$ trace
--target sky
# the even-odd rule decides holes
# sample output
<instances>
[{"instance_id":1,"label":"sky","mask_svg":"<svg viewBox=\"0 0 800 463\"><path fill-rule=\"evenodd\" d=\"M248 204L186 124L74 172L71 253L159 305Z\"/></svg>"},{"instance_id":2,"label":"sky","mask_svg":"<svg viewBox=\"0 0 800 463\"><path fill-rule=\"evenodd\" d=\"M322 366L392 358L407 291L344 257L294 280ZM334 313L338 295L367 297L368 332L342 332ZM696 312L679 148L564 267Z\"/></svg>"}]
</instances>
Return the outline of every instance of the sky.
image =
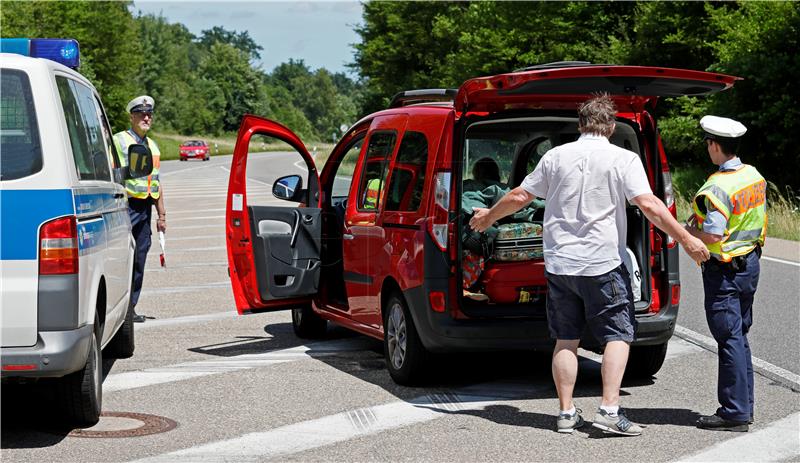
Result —
<instances>
[{"instance_id":1,"label":"sky","mask_svg":"<svg viewBox=\"0 0 800 463\"><path fill-rule=\"evenodd\" d=\"M252 39L262 47L260 64L263 70L270 72L278 65L291 59L301 59L313 70L323 67L332 72L345 72L355 77L344 65L353 62L353 50L351 44L361 41L352 28L361 23L362 7L359 2L351 1L282 2L270 1L225 2L211 1L161 1L135 0L130 10L134 13L162 15L171 23L181 23L197 37L204 31L218 25L230 31L242 32L247 31Z\"/></svg>"}]
</instances>

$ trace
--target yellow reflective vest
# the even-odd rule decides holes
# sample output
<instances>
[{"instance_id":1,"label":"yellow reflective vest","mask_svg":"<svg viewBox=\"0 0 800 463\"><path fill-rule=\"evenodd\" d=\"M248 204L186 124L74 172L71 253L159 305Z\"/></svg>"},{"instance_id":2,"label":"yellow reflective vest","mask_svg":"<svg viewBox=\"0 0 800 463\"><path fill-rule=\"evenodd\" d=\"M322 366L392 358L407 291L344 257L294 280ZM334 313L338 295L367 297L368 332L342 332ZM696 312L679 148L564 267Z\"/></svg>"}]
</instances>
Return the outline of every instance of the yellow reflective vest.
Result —
<instances>
[{"instance_id":1,"label":"yellow reflective vest","mask_svg":"<svg viewBox=\"0 0 800 463\"><path fill-rule=\"evenodd\" d=\"M381 178L375 178L367 181L366 195L364 204L364 208L373 209L377 209L379 205L379 199L381 183Z\"/></svg>"},{"instance_id":2,"label":"yellow reflective vest","mask_svg":"<svg viewBox=\"0 0 800 463\"><path fill-rule=\"evenodd\" d=\"M765 240L767 223L766 206L766 181L754 167L744 164L738 170L713 173L695 196L692 204L699 229L703 230L703 223L707 214L707 203L712 205L727 218L727 225L722 240L707 246L711 255L723 262L730 262L733 257L749 254L756 246L763 246Z\"/></svg>"},{"instance_id":3,"label":"yellow reflective vest","mask_svg":"<svg viewBox=\"0 0 800 463\"><path fill-rule=\"evenodd\" d=\"M160 195L159 173L160 161L160 152L155 142L150 138L146 138L147 145L151 152L153 157L153 170L149 176L140 178L126 180L126 187L129 197L141 199L145 199L149 196L157 200ZM136 139L130 130L116 133L114 137L118 147L123 156L121 162L123 166L127 166L128 159L127 154L129 145L137 143Z\"/></svg>"}]
</instances>

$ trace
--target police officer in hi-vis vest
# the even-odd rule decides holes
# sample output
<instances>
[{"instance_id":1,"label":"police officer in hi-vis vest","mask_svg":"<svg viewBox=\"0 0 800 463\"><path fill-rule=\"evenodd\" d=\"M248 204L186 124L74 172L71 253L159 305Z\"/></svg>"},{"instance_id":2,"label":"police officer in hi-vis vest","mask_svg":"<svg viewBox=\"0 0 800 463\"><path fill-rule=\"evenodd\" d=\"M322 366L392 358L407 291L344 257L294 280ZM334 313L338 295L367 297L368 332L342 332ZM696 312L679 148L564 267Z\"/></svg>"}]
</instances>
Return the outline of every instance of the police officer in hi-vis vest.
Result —
<instances>
[{"instance_id":1,"label":"police officer in hi-vis vest","mask_svg":"<svg viewBox=\"0 0 800 463\"><path fill-rule=\"evenodd\" d=\"M696 424L699 428L742 432L746 432L753 421L754 385L751 351L747 335L752 323L752 307L760 270L759 260L766 233L766 181L754 167L742 163L737 154L740 137L746 132L745 126L735 120L713 116L704 116L699 123L705 132L704 140L712 162L720 167L698 191L693 202L694 215L687 224L687 230L706 244L712 258L702 265L706 316L710 331L718 344L718 399L720 406L713 415L701 417Z\"/></svg>"},{"instance_id":2,"label":"police officer in hi-vis vest","mask_svg":"<svg viewBox=\"0 0 800 463\"><path fill-rule=\"evenodd\" d=\"M151 219L152 205L156 206L158 217L156 225L158 231L166 231L166 214L163 191L159 180L160 152L155 142L146 136L151 127L153 116L154 101L152 97L144 95L135 98L128 103L127 110L130 114L131 126L129 130L117 133L114 137L120 151L123 155L123 162L127 162L127 151L129 146L133 144L143 144L149 148L153 157L153 169L149 176L125 181L129 205L128 209L132 225L132 231L136 244L135 258L131 304L134 309L134 322L145 322L146 316L135 313L135 308L141 292L147 254L151 245Z\"/></svg>"}]
</instances>

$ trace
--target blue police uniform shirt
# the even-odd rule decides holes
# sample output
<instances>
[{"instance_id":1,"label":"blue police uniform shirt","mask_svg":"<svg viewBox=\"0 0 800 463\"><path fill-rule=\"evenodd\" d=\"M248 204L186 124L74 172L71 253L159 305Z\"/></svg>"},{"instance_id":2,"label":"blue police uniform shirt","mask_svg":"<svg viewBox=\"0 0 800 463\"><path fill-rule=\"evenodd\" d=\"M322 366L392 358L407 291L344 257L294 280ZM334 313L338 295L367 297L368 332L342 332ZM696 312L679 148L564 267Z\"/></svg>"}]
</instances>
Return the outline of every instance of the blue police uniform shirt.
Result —
<instances>
[{"instance_id":1,"label":"blue police uniform shirt","mask_svg":"<svg viewBox=\"0 0 800 463\"><path fill-rule=\"evenodd\" d=\"M710 202L706 201L708 212L703 224L703 231L710 234L720 235L724 235L727 224L727 220L724 215L715 208ZM723 163L719 168L719 172L724 172L737 170L743 163L738 157L736 157Z\"/></svg>"}]
</instances>

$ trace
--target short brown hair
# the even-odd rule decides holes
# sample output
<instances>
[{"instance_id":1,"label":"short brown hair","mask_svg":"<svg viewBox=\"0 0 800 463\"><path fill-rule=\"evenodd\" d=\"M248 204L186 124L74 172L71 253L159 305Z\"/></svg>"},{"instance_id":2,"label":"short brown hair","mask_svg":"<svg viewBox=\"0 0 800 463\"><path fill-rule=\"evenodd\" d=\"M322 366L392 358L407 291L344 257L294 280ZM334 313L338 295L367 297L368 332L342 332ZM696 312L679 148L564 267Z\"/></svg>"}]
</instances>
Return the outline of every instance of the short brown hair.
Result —
<instances>
[{"instance_id":1,"label":"short brown hair","mask_svg":"<svg viewBox=\"0 0 800 463\"><path fill-rule=\"evenodd\" d=\"M591 133L607 137L610 137L613 133L617 108L608 93L594 94L594 96L580 105L578 109L579 120L578 129L581 134Z\"/></svg>"}]
</instances>

